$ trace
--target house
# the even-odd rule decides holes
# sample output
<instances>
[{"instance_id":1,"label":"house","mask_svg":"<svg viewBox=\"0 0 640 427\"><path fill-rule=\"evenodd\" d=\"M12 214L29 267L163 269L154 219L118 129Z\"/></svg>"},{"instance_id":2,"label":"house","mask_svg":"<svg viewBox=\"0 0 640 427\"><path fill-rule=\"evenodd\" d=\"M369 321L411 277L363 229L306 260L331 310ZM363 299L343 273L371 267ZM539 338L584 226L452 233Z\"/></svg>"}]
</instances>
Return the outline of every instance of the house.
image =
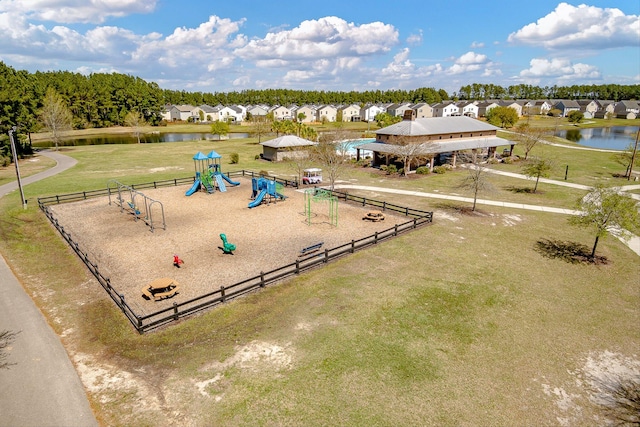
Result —
<instances>
[{"instance_id":1,"label":"house","mask_svg":"<svg viewBox=\"0 0 640 427\"><path fill-rule=\"evenodd\" d=\"M172 105L170 104L166 104L168 105L165 105L160 113L160 117L163 118L161 119L167 121L171 121L171 114L170 109Z\"/></svg>"},{"instance_id":2,"label":"house","mask_svg":"<svg viewBox=\"0 0 640 427\"><path fill-rule=\"evenodd\" d=\"M316 121L321 122L335 122L337 117L337 108L331 105L323 105L317 109Z\"/></svg>"},{"instance_id":3,"label":"house","mask_svg":"<svg viewBox=\"0 0 640 427\"><path fill-rule=\"evenodd\" d=\"M273 114L274 121L275 120L291 120L293 116L290 109L286 107L282 106L273 106L268 112Z\"/></svg>"},{"instance_id":4,"label":"house","mask_svg":"<svg viewBox=\"0 0 640 427\"><path fill-rule=\"evenodd\" d=\"M304 139L294 135L285 135L274 139L262 142L263 149L262 158L271 161L280 161L289 158L303 158L308 156L310 148L318 143Z\"/></svg>"},{"instance_id":5,"label":"house","mask_svg":"<svg viewBox=\"0 0 640 427\"><path fill-rule=\"evenodd\" d=\"M215 120L223 121L229 123L240 123L243 119L242 110L234 106L221 106L216 108L218 112L218 116Z\"/></svg>"},{"instance_id":6,"label":"house","mask_svg":"<svg viewBox=\"0 0 640 427\"><path fill-rule=\"evenodd\" d=\"M292 109L292 114L295 119L299 122L304 123L310 123L316 121L316 107L312 105L307 104L296 108L296 110Z\"/></svg>"},{"instance_id":7,"label":"house","mask_svg":"<svg viewBox=\"0 0 640 427\"><path fill-rule=\"evenodd\" d=\"M479 109L475 102L467 101L461 101L455 104L459 108L459 112L461 115L473 118L477 118L478 116Z\"/></svg>"},{"instance_id":8,"label":"house","mask_svg":"<svg viewBox=\"0 0 640 427\"><path fill-rule=\"evenodd\" d=\"M340 107L339 111L343 112L342 113L342 122L353 122L360 121L360 106L353 104L349 105Z\"/></svg>"},{"instance_id":9,"label":"house","mask_svg":"<svg viewBox=\"0 0 640 427\"><path fill-rule=\"evenodd\" d=\"M458 107L451 101L439 103L433 105L433 117L444 117L455 116L460 115Z\"/></svg>"},{"instance_id":10,"label":"house","mask_svg":"<svg viewBox=\"0 0 640 427\"><path fill-rule=\"evenodd\" d=\"M611 100L597 100L596 103L598 104L599 108L594 115L594 118L610 118L615 116L615 107L616 103Z\"/></svg>"},{"instance_id":11,"label":"house","mask_svg":"<svg viewBox=\"0 0 640 427\"><path fill-rule=\"evenodd\" d=\"M433 107L426 103L418 103L411 105L412 110L416 113L416 118L424 118L433 117Z\"/></svg>"},{"instance_id":12,"label":"house","mask_svg":"<svg viewBox=\"0 0 640 427\"><path fill-rule=\"evenodd\" d=\"M593 118L595 114L599 109L598 103L594 100L578 100L576 101L580 107L580 111L583 112L585 118Z\"/></svg>"},{"instance_id":13,"label":"house","mask_svg":"<svg viewBox=\"0 0 640 427\"><path fill-rule=\"evenodd\" d=\"M572 111L580 111L580 105L574 100L560 100L553 105L553 109L556 109L561 111L560 117L567 117L568 113Z\"/></svg>"},{"instance_id":14,"label":"house","mask_svg":"<svg viewBox=\"0 0 640 427\"><path fill-rule=\"evenodd\" d=\"M497 102L493 101L482 101L477 104L478 108L478 117L486 117L487 114L491 109L499 106Z\"/></svg>"},{"instance_id":15,"label":"house","mask_svg":"<svg viewBox=\"0 0 640 427\"><path fill-rule=\"evenodd\" d=\"M551 102L544 100L535 100L530 103L531 105L527 107L528 109L528 115L547 115L552 108Z\"/></svg>"},{"instance_id":16,"label":"house","mask_svg":"<svg viewBox=\"0 0 640 427\"><path fill-rule=\"evenodd\" d=\"M499 128L482 121L465 116L457 116L437 117L417 119L414 114L406 114L403 121L376 131L376 142L359 145L356 149L374 152L373 165L387 165L394 161L406 146L419 147L413 151L421 161L415 161L410 167L427 163L432 170L434 164L441 162L444 153L450 153L453 167L460 152L480 150L485 151L489 157L495 156L497 146L510 146L510 153L516 143L496 136Z\"/></svg>"},{"instance_id":17,"label":"house","mask_svg":"<svg viewBox=\"0 0 640 427\"><path fill-rule=\"evenodd\" d=\"M514 109L517 113L519 118L520 117L522 116L522 105L516 101L508 100L502 100L498 102L498 106L506 107Z\"/></svg>"},{"instance_id":18,"label":"house","mask_svg":"<svg viewBox=\"0 0 640 427\"><path fill-rule=\"evenodd\" d=\"M246 113L246 114L251 116L252 117L266 117L267 114L269 110L267 106L259 105L249 105L251 106L247 106Z\"/></svg>"},{"instance_id":19,"label":"house","mask_svg":"<svg viewBox=\"0 0 640 427\"><path fill-rule=\"evenodd\" d=\"M194 111L195 107L191 105L185 104L187 105L172 105L169 109L169 115L171 121L186 121L190 119L199 118L199 117Z\"/></svg>"},{"instance_id":20,"label":"house","mask_svg":"<svg viewBox=\"0 0 640 427\"><path fill-rule=\"evenodd\" d=\"M411 104L409 103L394 103L387 107L386 112L390 115L396 117L398 116L403 117L405 112L406 111L411 109Z\"/></svg>"},{"instance_id":21,"label":"house","mask_svg":"<svg viewBox=\"0 0 640 427\"><path fill-rule=\"evenodd\" d=\"M195 107L193 111L198 117L198 121L209 122L213 121L218 119L218 110L214 107L205 104Z\"/></svg>"},{"instance_id":22,"label":"house","mask_svg":"<svg viewBox=\"0 0 640 427\"><path fill-rule=\"evenodd\" d=\"M375 120L376 115L386 112L386 109L381 106L377 105L366 105L365 107L361 108L360 113L360 117L361 121L367 121L367 122Z\"/></svg>"},{"instance_id":23,"label":"house","mask_svg":"<svg viewBox=\"0 0 640 427\"><path fill-rule=\"evenodd\" d=\"M615 115L626 115L626 113L633 113L637 116L640 112L640 106L637 101L625 100L626 101L621 101L615 104L614 111Z\"/></svg>"}]
</instances>

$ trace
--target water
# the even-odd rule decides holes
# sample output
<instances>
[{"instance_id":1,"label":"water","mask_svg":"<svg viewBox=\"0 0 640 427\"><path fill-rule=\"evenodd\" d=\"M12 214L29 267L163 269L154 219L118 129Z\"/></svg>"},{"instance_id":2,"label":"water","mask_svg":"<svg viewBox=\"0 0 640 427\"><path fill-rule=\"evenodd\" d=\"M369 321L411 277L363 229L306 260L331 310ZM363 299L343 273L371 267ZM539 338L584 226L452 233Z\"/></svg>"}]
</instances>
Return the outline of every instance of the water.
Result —
<instances>
[{"instance_id":1,"label":"water","mask_svg":"<svg viewBox=\"0 0 640 427\"><path fill-rule=\"evenodd\" d=\"M219 135L214 135L210 133L150 133L140 135L140 143L147 143L178 142L205 140L220 140ZM109 144L133 144L138 142L136 137L130 134L108 135L104 135L64 140L60 145L65 146L102 145ZM230 133L227 135L229 139L246 138L250 137L248 133ZM32 144L37 147L52 147L54 142L46 141Z\"/></svg>"},{"instance_id":2,"label":"water","mask_svg":"<svg viewBox=\"0 0 640 427\"><path fill-rule=\"evenodd\" d=\"M350 140L342 142L342 147L338 150L343 153L348 156L355 157L357 154L356 148L364 144L368 143L375 142L376 138L368 138L364 139Z\"/></svg>"},{"instance_id":3,"label":"water","mask_svg":"<svg viewBox=\"0 0 640 427\"><path fill-rule=\"evenodd\" d=\"M639 127L637 126L614 126L603 128L589 128L562 130L556 132L554 135L588 147L605 149L620 150L626 149L630 144L634 143Z\"/></svg>"}]
</instances>

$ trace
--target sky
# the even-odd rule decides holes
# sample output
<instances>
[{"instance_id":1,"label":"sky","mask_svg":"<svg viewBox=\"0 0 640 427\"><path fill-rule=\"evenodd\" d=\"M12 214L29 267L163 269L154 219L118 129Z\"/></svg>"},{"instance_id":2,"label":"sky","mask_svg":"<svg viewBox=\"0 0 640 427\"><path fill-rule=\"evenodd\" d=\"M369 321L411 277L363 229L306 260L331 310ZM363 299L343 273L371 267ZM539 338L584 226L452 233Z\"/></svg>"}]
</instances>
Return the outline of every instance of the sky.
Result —
<instances>
[{"instance_id":1,"label":"sky","mask_svg":"<svg viewBox=\"0 0 640 427\"><path fill-rule=\"evenodd\" d=\"M450 94L471 83L490 83L506 87L523 83L538 86L597 84L640 84L640 0L528 1L498 0L402 0L397 2L373 0L348 1L320 0L285 1L155 0L0 0L0 61L19 70L38 71L66 70L86 74L101 72L130 74L156 83L163 89L209 92L224 92L276 88L331 91L408 90L424 87L444 89Z\"/></svg>"}]
</instances>

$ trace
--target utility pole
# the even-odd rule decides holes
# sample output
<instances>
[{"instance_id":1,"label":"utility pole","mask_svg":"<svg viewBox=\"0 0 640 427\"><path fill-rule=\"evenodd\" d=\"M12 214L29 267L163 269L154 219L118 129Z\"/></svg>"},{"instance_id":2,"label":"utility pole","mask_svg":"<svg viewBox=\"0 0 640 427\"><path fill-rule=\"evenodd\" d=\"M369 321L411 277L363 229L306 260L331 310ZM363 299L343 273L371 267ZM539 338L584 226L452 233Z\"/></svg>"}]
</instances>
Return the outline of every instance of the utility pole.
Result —
<instances>
[{"instance_id":1,"label":"utility pole","mask_svg":"<svg viewBox=\"0 0 640 427\"><path fill-rule=\"evenodd\" d=\"M634 148L631 159L629 168L628 181L631 179L631 175L632 175L635 158L638 146L638 142L640 137L640 128L639 128L636 136Z\"/></svg>"},{"instance_id":2,"label":"utility pole","mask_svg":"<svg viewBox=\"0 0 640 427\"><path fill-rule=\"evenodd\" d=\"M13 126L8 132L14 162L16 171L18 187L20 192L23 209L27 209L27 203L24 196L19 169L18 158L16 147L16 138L15 134L17 130L17 126Z\"/></svg>"}]
</instances>

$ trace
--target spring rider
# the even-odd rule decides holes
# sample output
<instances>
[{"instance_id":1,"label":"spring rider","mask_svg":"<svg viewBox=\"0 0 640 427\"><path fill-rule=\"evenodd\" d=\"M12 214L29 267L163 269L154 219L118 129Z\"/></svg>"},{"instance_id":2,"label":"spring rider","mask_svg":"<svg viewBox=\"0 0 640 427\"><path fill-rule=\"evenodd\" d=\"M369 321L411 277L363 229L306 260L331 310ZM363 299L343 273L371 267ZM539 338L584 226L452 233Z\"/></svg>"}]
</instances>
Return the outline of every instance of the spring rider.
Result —
<instances>
[{"instance_id":1,"label":"spring rider","mask_svg":"<svg viewBox=\"0 0 640 427\"><path fill-rule=\"evenodd\" d=\"M228 242L227 239L226 234L222 233L221 232L220 237L223 243L223 247L218 247L223 250L223 253L233 255L233 251L236 250L236 245Z\"/></svg>"}]
</instances>

